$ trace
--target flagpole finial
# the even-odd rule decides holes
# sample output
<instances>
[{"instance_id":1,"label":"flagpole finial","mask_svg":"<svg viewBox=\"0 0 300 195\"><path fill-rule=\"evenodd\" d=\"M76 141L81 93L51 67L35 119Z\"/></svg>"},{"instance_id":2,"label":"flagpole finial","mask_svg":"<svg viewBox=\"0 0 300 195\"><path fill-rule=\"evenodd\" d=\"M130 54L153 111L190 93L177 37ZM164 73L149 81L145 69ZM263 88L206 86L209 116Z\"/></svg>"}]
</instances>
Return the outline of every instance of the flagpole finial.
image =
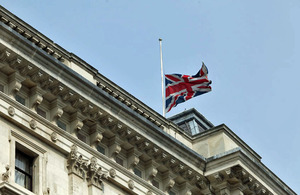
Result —
<instances>
[{"instance_id":1,"label":"flagpole finial","mask_svg":"<svg viewBox=\"0 0 300 195\"><path fill-rule=\"evenodd\" d=\"M160 39L159 37L159 41L162 41L161 37Z\"/></svg>"}]
</instances>

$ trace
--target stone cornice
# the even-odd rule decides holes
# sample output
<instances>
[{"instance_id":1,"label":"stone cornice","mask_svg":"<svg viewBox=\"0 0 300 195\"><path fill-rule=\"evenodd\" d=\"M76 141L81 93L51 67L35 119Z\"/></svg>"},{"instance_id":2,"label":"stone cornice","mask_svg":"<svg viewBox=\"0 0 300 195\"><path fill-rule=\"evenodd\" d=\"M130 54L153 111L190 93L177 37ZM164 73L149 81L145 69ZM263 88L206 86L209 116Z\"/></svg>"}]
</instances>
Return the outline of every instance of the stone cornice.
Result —
<instances>
[{"instance_id":1,"label":"stone cornice","mask_svg":"<svg viewBox=\"0 0 300 195\"><path fill-rule=\"evenodd\" d=\"M25 22L16 16L11 13L7 10L1 6L0 7L0 21L16 31L18 33L31 42L57 59L62 60L63 60L62 54L63 55L67 54L67 52L57 45L51 40L42 34Z\"/></svg>"},{"instance_id":2,"label":"stone cornice","mask_svg":"<svg viewBox=\"0 0 300 195\"><path fill-rule=\"evenodd\" d=\"M224 177L224 175L228 174L227 177L229 177L230 171L229 172L226 170L230 170L237 169L233 167L239 167L239 170L244 173L238 177L248 177L246 178L241 178L245 184L246 182L249 187L250 184L248 180L246 181L247 178L252 178L251 185L258 183L261 187L263 189L270 192L273 191L274 194L278 193L279 194L287 194L285 195L297 194L287 186L272 172L261 162L256 160L252 158L244 151L240 148L236 148L227 152L208 158L207 161L205 175L206 177L215 178L215 173L221 173ZM274 192L274 188L276 191ZM225 174L226 171L228 172Z\"/></svg>"},{"instance_id":3,"label":"stone cornice","mask_svg":"<svg viewBox=\"0 0 300 195\"><path fill-rule=\"evenodd\" d=\"M90 146L82 142L70 134L64 131L58 127L54 125L47 120L33 112L26 107L17 103L13 100L4 94L0 92L0 100L4 101L15 108L15 112L14 116L9 116L2 112L4 104L1 102L0 111L0 116L7 119L12 121L15 125L20 127L49 145L63 153L64 155L68 156L69 152L72 148L72 144L76 143L78 147L78 153L82 154L83 161L87 161L89 159L93 156L99 159L105 163L113 169L117 169L119 173L129 178L133 178L146 188L149 189L156 194L165 194L155 187L144 180L129 172L127 169L113 161L108 157L91 148ZM19 121L16 117L21 116L29 116L29 118L35 118L39 126L34 130L30 129L30 127L26 123L28 119L22 118ZM58 134L58 138L55 142L52 140L50 135L52 131ZM111 182L117 182L109 176L108 180ZM16 136L20 138L20 134L12 133L12 136ZM33 147L39 149L43 154L45 151L36 146ZM87 152L92 156L87 156L83 151ZM27 140L26 143L30 143ZM106 172L110 172L107 169ZM21 138L23 140L26 138Z\"/></svg>"},{"instance_id":4,"label":"stone cornice","mask_svg":"<svg viewBox=\"0 0 300 195\"><path fill-rule=\"evenodd\" d=\"M178 166L179 170L178 175L189 180L195 177L201 178L202 169L204 165L204 158L190 149L186 147L163 131L154 124L150 122L116 100L111 100L109 95L101 91L100 89L86 81L80 84L80 79L84 79L71 70L66 70L62 72L56 77L47 75L47 73L38 69L35 64L28 61L23 57L14 52L14 48L8 49L2 46L2 50L4 48L5 52L9 50L11 55L3 62L6 66L15 70L15 74L19 74L19 71L23 69L24 64L32 66L31 70L19 76L21 80L29 79L34 82L45 91L55 94L58 98L56 103L55 116L61 117L63 110L59 108L61 102L70 105L80 113L84 114L96 123L99 119L101 124L114 131L115 125L119 124L125 128L126 126L120 119L120 115L121 110L125 114L136 119L147 128L142 132L144 135L134 132L135 136L140 136L142 140L150 143L150 148L137 147L143 151L155 148L158 150L149 155L154 155L154 159L164 166L169 166L174 168ZM63 132L48 121L38 116L30 109L16 102L8 96L1 94L2 98L1 99L6 101L18 108L18 112L27 112L19 116L28 116L33 119L28 120L27 128L29 132L33 133L42 140L48 140L45 142L51 143L50 140L58 140L50 138L50 133L36 133L45 128L40 128L40 125L45 124L51 128L48 129L55 129L55 132L68 139L68 142L63 143L64 147L68 147L69 143L80 142L78 145L88 151L93 149L80 141L70 134ZM98 108L99 103L91 102L77 93L75 89L71 90L61 81L60 77L68 78L69 71L76 76L73 80L79 79L79 81L74 81L75 85L83 91L87 90L91 92L83 93L89 95L88 99L99 98L102 96L103 100L109 103L115 102L120 110L112 113L107 113L103 107ZM94 108L101 113L98 119L96 116L96 122L93 118L93 112L86 109L87 105L91 105L91 109ZM16 58L22 59L21 63L16 66L12 66L10 62ZM165 143L178 145L180 147L168 147ZM72 97L63 98L72 91ZM184 156L185 162L181 162L178 158L182 158ZM120 130L120 137L123 134L121 129L116 129L119 135L118 131ZM133 146L139 145L139 142L133 142ZM55 70L48 62L49 69ZM165 147L158 146L157 143L166 145ZM14 122L14 123L23 126L23 123ZM175 148L181 151L170 151ZM90 87L82 87L82 85L86 85ZM24 118L19 121L27 121ZM170 158L171 163L167 162ZM10 119L8 115L4 116ZM40 135L49 135L45 137ZM153 143L154 140L157 144ZM55 72L51 74L55 75ZM129 129L131 132L133 129ZM169 139L163 139L167 137Z\"/></svg>"},{"instance_id":5,"label":"stone cornice","mask_svg":"<svg viewBox=\"0 0 300 195\"><path fill-rule=\"evenodd\" d=\"M82 156L83 161L87 161L90 157L90 156L83 155L85 153L81 150L87 151L91 155L99 159L122 174L129 178L131 178L138 182L146 188L151 190L154 194L165 194L144 180L135 175L122 166L113 161L108 157L100 153L93 149L88 145L78 140L78 139L62 130L45 119L34 113L26 107L17 103L12 99L8 97L4 94L0 92L0 99L6 102L11 105L15 108L15 112L14 116L9 116L2 112L3 108L0 109L0 115L5 118L12 121L15 125L20 127L49 145L58 150L67 156L68 152L74 143L79 146L80 152ZM37 128L33 130L26 123L28 119L22 118L19 120L15 117L19 117L22 116L29 116L29 118L35 118L37 122ZM52 131L58 134L58 139L54 142L50 137L51 130ZM183 162L181 165L186 171L193 170L188 168ZM114 179L108 178L109 181L115 183ZM21 137L18 134L14 133L13 136ZM199 174L196 176L201 180L201 175ZM184 174L185 170L184 170L179 174ZM5 104L1 103L2 107L6 105ZM78 176L82 174L77 173ZM188 181L189 182L195 182L193 181ZM176 167L172 167L175 169Z\"/></svg>"}]
</instances>

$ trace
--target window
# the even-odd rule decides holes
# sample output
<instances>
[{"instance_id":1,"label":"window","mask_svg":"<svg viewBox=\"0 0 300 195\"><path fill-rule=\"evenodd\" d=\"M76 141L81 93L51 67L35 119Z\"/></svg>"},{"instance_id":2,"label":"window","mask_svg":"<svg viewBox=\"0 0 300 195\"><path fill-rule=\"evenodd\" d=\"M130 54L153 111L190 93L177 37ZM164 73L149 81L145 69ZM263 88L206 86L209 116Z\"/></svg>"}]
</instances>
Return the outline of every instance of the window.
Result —
<instances>
[{"instance_id":1,"label":"window","mask_svg":"<svg viewBox=\"0 0 300 195\"><path fill-rule=\"evenodd\" d=\"M46 112L38 107L36 109L37 114L43 117L44 118L46 118Z\"/></svg>"},{"instance_id":2,"label":"window","mask_svg":"<svg viewBox=\"0 0 300 195\"><path fill-rule=\"evenodd\" d=\"M66 130L66 124L59 120L57 120L57 126L62 129L65 130Z\"/></svg>"},{"instance_id":3,"label":"window","mask_svg":"<svg viewBox=\"0 0 300 195\"><path fill-rule=\"evenodd\" d=\"M31 191L32 191L32 187L33 171L33 158L18 150L16 150L15 165L15 183L16 183Z\"/></svg>"},{"instance_id":4,"label":"window","mask_svg":"<svg viewBox=\"0 0 300 195\"><path fill-rule=\"evenodd\" d=\"M85 143L86 143L86 136L83 135L79 133L78 132L77 137L78 139Z\"/></svg>"},{"instance_id":5,"label":"window","mask_svg":"<svg viewBox=\"0 0 300 195\"><path fill-rule=\"evenodd\" d=\"M25 98L24 98L19 95L15 95L15 97L16 101L20 103L25 106Z\"/></svg>"},{"instance_id":6,"label":"window","mask_svg":"<svg viewBox=\"0 0 300 195\"><path fill-rule=\"evenodd\" d=\"M123 163L123 161L124 160L118 157L116 157L116 163L117 163L122 166L123 166L124 161Z\"/></svg>"},{"instance_id":7,"label":"window","mask_svg":"<svg viewBox=\"0 0 300 195\"><path fill-rule=\"evenodd\" d=\"M141 178L142 178L142 171L137 168L134 168L133 170L135 175L136 175Z\"/></svg>"},{"instance_id":8,"label":"window","mask_svg":"<svg viewBox=\"0 0 300 195\"><path fill-rule=\"evenodd\" d=\"M105 148L99 145L97 145L96 149L98 149L96 150L104 155L105 155Z\"/></svg>"},{"instance_id":9,"label":"window","mask_svg":"<svg viewBox=\"0 0 300 195\"><path fill-rule=\"evenodd\" d=\"M159 182L155 180L152 180L152 185L157 188L159 189Z\"/></svg>"},{"instance_id":10,"label":"window","mask_svg":"<svg viewBox=\"0 0 300 195\"><path fill-rule=\"evenodd\" d=\"M36 194L42 194L41 183L46 182L42 174L43 170L47 170L47 165L45 155L46 151L35 142L26 135L19 131L16 131L12 129L11 132L12 139L11 143L11 147L16 148L12 152L11 159L10 159L13 164L14 172L14 177L13 177L15 184L20 186L20 188L25 188L22 190L30 191ZM25 193L28 194L33 194L31 193Z\"/></svg>"}]
</instances>

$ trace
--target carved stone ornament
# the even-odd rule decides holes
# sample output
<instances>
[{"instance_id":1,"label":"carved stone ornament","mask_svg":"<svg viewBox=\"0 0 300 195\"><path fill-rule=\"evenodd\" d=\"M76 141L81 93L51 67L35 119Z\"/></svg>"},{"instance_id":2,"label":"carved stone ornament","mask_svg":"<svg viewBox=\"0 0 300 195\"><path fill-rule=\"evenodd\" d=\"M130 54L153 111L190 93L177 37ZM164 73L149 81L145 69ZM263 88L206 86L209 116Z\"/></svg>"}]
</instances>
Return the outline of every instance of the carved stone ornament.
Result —
<instances>
[{"instance_id":1,"label":"carved stone ornament","mask_svg":"<svg viewBox=\"0 0 300 195\"><path fill-rule=\"evenodd\" d=\"M6 168L6 172L2 174L2 179L4 182L8 182L9 176L10 174L9 169L10 169L9 165L6 165L5 170Z\"/></svg>"},{"instance_id":2,"label":"carved stone ornament","mask_svg":"<svg viewBox=\"0 0 300 195\"><path fill-rule=\"evenodd\" d=\"M80 177L84 179L86 175L86 173L88 169L88 160L83 159L82 155L79 155L78 157L78 149L76 145L72 145L74 146L71 146L71 151L68 156L67 162L67 166L69 174L73 173Z\"/></svg>"},{"instance_id":3,"label":"carved stone ornament","mask_svg":"<svg viewBox=\"0 0 300 195\"><path fill-rule=\"evenodd\" d=\"M116 176L116 170L112 168L109 170L109 173L110 177L115 178Z\"/></svg>"},{"instance_id":4,"label":"carved stone ornament","mask_svg":"<svg viewBox=\"0 0 300 195\"><path fill-rule=\"evenodd\" d=\"M15 111L14 107L10 106L8 108L8 113L10 116L14 116L15 115Z\"/></svg>"},{"instance_id":5,"label":"carved stone ornament","mask_svg":"<svg viewBox=\"0 0 300 195\"><path fill-rule=\"evenodd\" d=\"M131 180L128 181L128 186L131 190L134 189L134 182Z\"/></svg>"},{"instance_id":6,"label":"carved stone ornament","mask_svg":"<svg viewBox=\"0 0 300 195\"><path fill-rule=\"evenodd\" d=\"M37 123L33 118L29 123L29 124L32 129L36 129L37 125Z\"/></svg>"},{"instance_id":7,"label":"carved stone ornament","mask_svg":"<svg viewBox=\"0 0 300 195\"><path fill-rule=\"evenodd\" d=\"M16 93L21 89L22 85L19 81L13 81L10 85L10 89L12 90L10 90L12 94L15 94Z\"/></svg>"},{"instance_id":8,"label":"carved stone ornament","mask_svg":"<svg viewBox=\"0 0 300 195\"><path fill-rule=\"evenodd\" d=\"M93 185L99 188L100 189L102 189L102 184L103 180L101 179L106 179L108 178L107 174L103 172L101 167L97 167L97 159L94 157L92 157L88 166L87 173L87 177L88 185Z\"/></svg>"},{"instance_id":9,"label":"carved stone ornament","mask_svg":"<svg viewBox=\"0 0 300 195\"><path fill-rule=\"evenodd\" d=\"M58 140L58 137L56 132L53 132L50 136L52 141L55 142Z\"/></svg>"},{"instance_id":10,"label":"carved stone ornament","mask_svg":"<svg viewBox=\"0 0 300 195\"><path fill-rule=\"evenodd\" d=\"M36 94L33 98L32 96L33 101L32 99L33 103L32 107L33 106L36 105L40 105L43 100L43 97L40 95Z\"/></svg>"},{"instance_id":11,"label":"carved stone ornament","mask_svg":"<svg viewBox=\"0 0 300 195\"><path fill-rule=\"evenodd\" d=\"M100 143L103 137L104 136L100 133L94 133L91 138L91 144L92 144L96 145Z\"/></svg>"},{"instance_id":12,"label":"carved stone ornament","mask_svg":"<svg viewBox=\"0 0 300 195\"><path fill-rule=\"evenodd\" d=\"M150 177L154 177L152 178L156 177L156 176L158 172L159 171L155 168L153 168L150 174Z\"/></svg>"},{"instance_id":13,"label":"carved stone ornament","mask_svg":"<svg viewBox=\"0 0 300 195\"><path fill-rule=\"evenodd\" d=\"M99 133L95 136L95 141L96 143L100 143L103 137L103 135Z\"/></svg>"},{"instance_id":14,"label":"carved stone ornament","mask_svg":"<svg viewBox=\"0 0 300 195\"><path fill-rule=\"evenodd\" d=\"M79 131L82 129L83 125L84 125L82 121L78 120L77 119L77 123L75 124L75 128L78 132Z\"/></svg>"},{"instance_id":15,"label":"carved stone ornament","mask_svg":"<svg viewBox=\"0 0 300 195\"><path fill-rule=\"evenodd\" d=\"M63 113L63 109L59 108L58 108L55 116L58 118L60 118L61 117Z\"/></svg>"},{"instance_id":16,"label":"carved stone ornament","mask_svg":"<svg viewBox=\"0 0 300 195\"><path fill-rule=\"evenodd\" d=\"M137 165L139 162L139 158L137 157L133 157L131 166L133 167Z\"/></svg>"},{"instance_id":17,"label":"carved stone ornament","mask_svg":"<svg viewBox=\"0 0 300 195\"><path fill-rule=\"evenodd\" d=\"M165 191L166 189L167 191L173 188L175 184L175 181L172 179L170 179L167 184L166 187Z\"/></svg>"}]
</instances>

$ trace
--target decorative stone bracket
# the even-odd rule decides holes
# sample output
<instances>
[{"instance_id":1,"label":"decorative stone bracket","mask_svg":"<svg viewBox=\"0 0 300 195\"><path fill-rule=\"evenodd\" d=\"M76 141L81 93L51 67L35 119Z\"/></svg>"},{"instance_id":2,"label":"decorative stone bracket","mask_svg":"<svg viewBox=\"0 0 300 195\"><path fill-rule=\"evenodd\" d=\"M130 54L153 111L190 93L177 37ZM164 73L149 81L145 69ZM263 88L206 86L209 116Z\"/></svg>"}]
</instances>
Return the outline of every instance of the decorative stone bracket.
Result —
<instances>
[{"instance_id":1,"label":"decorative stone bracket","mask_svg":"<svg viewBox=\"0 0 300 195\"><path fill-rule=\"evenodd\" d=\"M85 117L81 114L78 112L74 113L71 117L71 119L72 121L70 125L71 129L71 134L75 135L78 132L80 132L84 124L83 122L85 119Z\"/></svg>"},{"instance_id":2,"label":"decorative stone bracket","mask_svg":"<svg viewBox=\"0 0 300 195\"><path fill-rule=\"evenodd\" d=\"M11 52L7 50L4 50L0 52L0 62L5 62L7 58L8 59L10 56Z\"/></svg>"},{"instance_id":3,"label":"decorative stone bracket","mask_svg":"<svg viewBox=\"0 0 300 195\"><path fill-rule=\"evenodd\" d=\"M102 168L97 164L97 160L95 156L91 158L89 164L88 161L90 160L83 159L82 155L78 155L78 149L76 145L73 145L67 159L67 167L69 174L74 174L78 176L84 180L86 179L88 183L88 187L92 185L100 189L102 189L103 178L104 179L108 179L108 172L102 170ZM111 169L109 173L112 178L116 177L115 170ZM114 174L112 173L110 172L114 172Z\"/></svg>"},{"instance_id":4,"label":"decorative stone bracket","mask_svg":"<svg viewBox=\"0 0 300 195\"><path fill-rule=\"evenodd\" d=\"M102 184L103 180L101 179L108 179L108 175L103 170L102 172L102 168L97 166L97 159L94 157L92 157L88 166L87 172L87 176L88 186L93 185L99 188L100 189L102 189Z\"/></svg>"},{"instance_id":5,"label":"decorative stone bracket","mask_svg":"<svg viewBox=\"0 0 300 195\"><path fill-rule=\"evenodd\" d=\"M146 170L146 178L150 181L155 178L158 172L157 168L155 167L159 166L155 164L151 164Z\"/></svg>"},{"instance_id":6,"label":"decorative stone bracket","mask_svg":"<svg viewBox=\"0 0 300 195\"><path fill-rule=\"evenodd\" d=\"M10 166L8 165L7 164L5 168L6 170L7 171L2 174L2 179L4 182L8 182L9 181L10 171L9 172Z\"/></svg>"},{"instance_id":7,"label":"decorative stone bracket","mask_svg":"<svg viewBox=\"0 0 300 195\"><path fill-rule=\"evenodd\" d=\"M121 147L119 143L116 143L112 144L109 148L109 155L111 158L115 158L120 152L122 148Z\"/></svg>"},{"instance_id":8,"label":"decorative stone bracket","mask_svg":"<svg viewBox=\"0 0 300 195\"><path fill-rule=\"evenodd\" d=\"M56 121L58 119L62 116L64 111L63 110L63 103L61 101L57 100L54 103L53 101L51 108L52 106L51 112L50 110L51 119L52 121Z\"/></svg>"},{"instance_id":9,"label":"decorative stone bracket","mask_svg":"<svg viewBox=\"0 0 300 195\"><path fill-rule=\"evenodd\" d=\"M91 148L92 146L95 150L97 146L100 143L103 138L103 137L102 133L104 132L103 127L102 129L100 125L96 123L96 124L91 127L90 130L91 131L90 138Z\"/></svg>"},{"instance_id":10,"label":"decorative stone bracket","mask_svg":"<svg viewBox=\"0 0 300 195\"><path fill-rule=\"evenodd\" d=\"M86 171L88 170L88 160L84 160L82 156L83 155L79 155L78 157L78 149L76 145L74 145L71 147L71 151L68 156L67 165L68 170L69 174L72 173L73 173L82 178L85 179L86 175Z\"/></svg>"},{"instance_id":11,"label":"decorative stone bracket","mask_svg":"<svg viewBox=\"0 0 300 195\"><path fill-rule=\"evenodd\" d=\"M15 96L17 92L19 92L22 86L22 83L24 80L25 79L16 72L14 73L13 74L9 76L9 84L8 89L9 93L11 96Z\"/></svg>"},{"instance_id":12,"label":"decorative stone bracket","mask_svg":"<svg viewBox=\"0 0 300 195\"><path fill-rule=\"evenodd\" d=\"M30 107L32 108L36 108L36 106L40 105L43 100L43 95L44 93L42 89L38 86L35 87L35 88L31 90L30 103Z\"/></svg>"}]
</instances>

